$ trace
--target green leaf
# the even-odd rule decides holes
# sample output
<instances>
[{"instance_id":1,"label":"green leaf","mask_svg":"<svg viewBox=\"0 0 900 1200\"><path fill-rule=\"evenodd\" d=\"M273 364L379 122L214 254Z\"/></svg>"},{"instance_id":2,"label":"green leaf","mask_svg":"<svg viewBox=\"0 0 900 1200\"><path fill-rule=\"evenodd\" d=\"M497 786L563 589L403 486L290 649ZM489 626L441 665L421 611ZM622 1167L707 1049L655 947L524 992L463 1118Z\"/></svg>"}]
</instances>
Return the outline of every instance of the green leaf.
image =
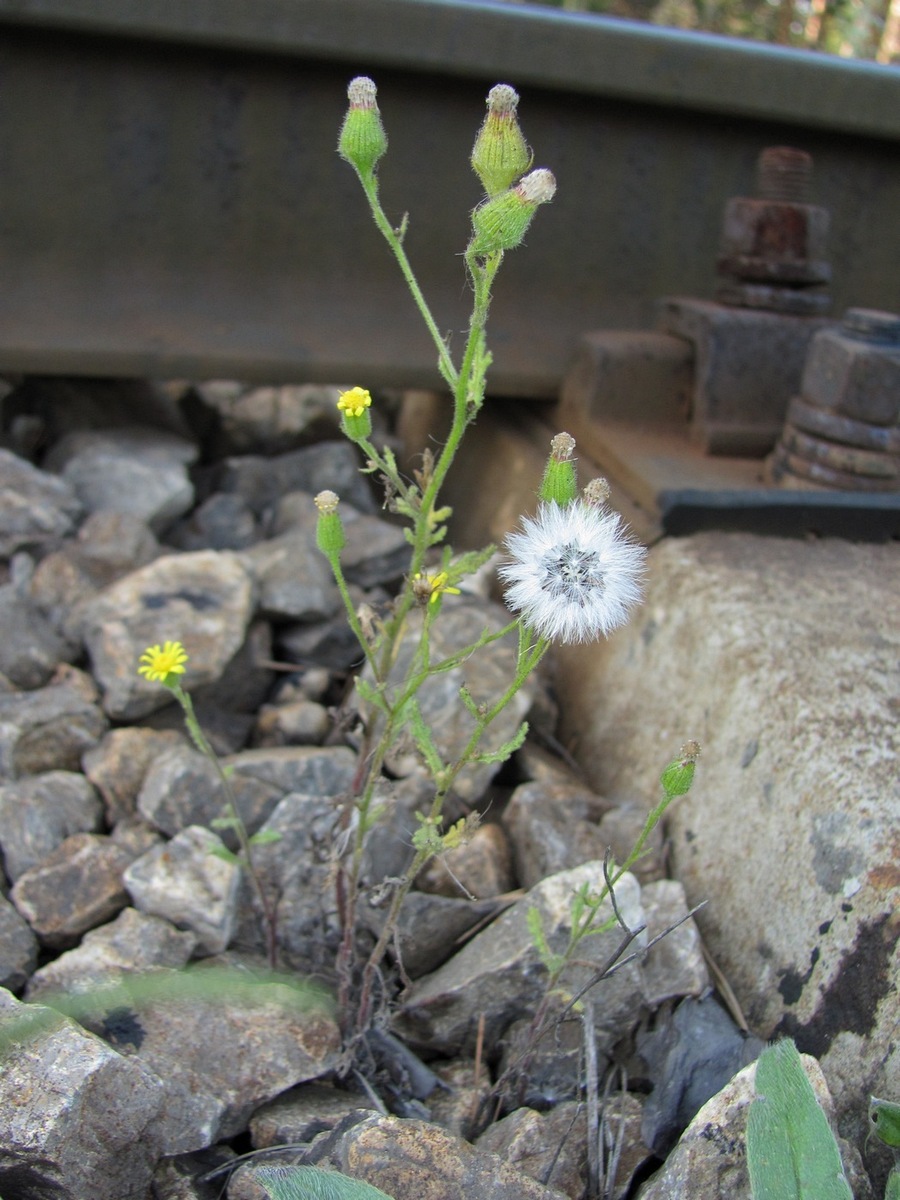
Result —
<instances>
[{"instance_id":1,"label":"green leaf","mask_svg":"<svg viewBox=\"0 0 900 1200\"><path fill-rule=\"evenodd\" d=\"M551 974L555 972L562 967L564 961L562 956L553 952L547 941L540 910L535 906L530 906L527 911L526 917L527 925L532 941L544 965Z\"/></svg>"},{"instance_id":2,"label":"green leaf","mask_svg":"<svg viewBox=\"0 0 900 1200\"><path fill-rule=\"evenodd\" d=\"M234 865L241 865L241 860L239 856L224 846L219 846L210 849L209 853L214 856L224 861Z\"/></svg>"},{"instance_id":3,"label":"green leaf","mask_svg":"<svg viewBox=\"0 0 900 1200\"><path fill-rule=\"evenodd\" d=\"M362 700L371 704L377 709L386 713L386 706L383 694L378 688L374 687L362 675L357 675L354 681L355 688L359 696Z\"/></svg>"},{"instance_id":4,"label":"green leaf","mask_svg":"<svg viewBox=\"0 0 900 1200\"><path fill-rule=\"evenodd\" d=\"M425 761L432 776L436 781L443 774L445 766L431 733L425 722L418 704L415 700L411 700L408 705L408 723L416 745Z\"/></svg>"},{"instance_id":5,"label":"green leaf","mask_svg":"<svg viewBox=\"0 0 900 1200\"><path fill-rule=\"evenodd\" d=\"M900 1168L895 1167L891 1170L886 1184L885 1195L885 1200L900 1200Z\"/></svg>"},{"instance_id":6,"label":"green leaf","mask_svg":"<svg viewBox=\"0 0 900 1200\"><path fill-rule=\"evenodd\" d=\"M768 1047L759 1057L755 1076L756 1098L750 1108L747 1129L747 1155L753 1200L852 1200L852 1193L844 1174L836 1140L805 1073L796 1046L789 1038Z\"/></svg>"},{"instance_id":7,"label":"green leaf","mask_svg":"<svg viewBox=\"0 0 900 1200\"><path fill-rule=\"evenodd\" d=\"M884 1144L893 1148L900 1148L900 1105L871 1096L869 1107L869 1118L874 1135Z\"/></svg>"},{"instance_id":8,"label":"green leaf","mask_svg":"<svg viewBox=\"0 0 900 1200\"><path fill-rule=\"evenodd\" d=\"M273 1200L392 1200L387 1194L368 1184L332 1171L310 1166L292 1167L261 1167L254 1174Z\"/></svg>"},{"instance_id":9,"label":"green leaf","mask_svg":"<svg viewBox=\"0 0 900 1200\"><path fill-rule=\"evenodd\" d=\"M471 551L463 553L453 561L452 571L454 579L460 579L474 573L490 559L496 551L496 546L491 544L479 551Z\"/></svg>"},{"instance_id":10,"label":"green leaf","mask_svg":"<svg viewBox=\"0 0 900 1200\"><path fill-rule=\"evenodd\" d=\"M472 761L482 763L501 763L505 761L522 746L527 735L529 726L527 722L523 722L514 736L494 751L486 751L473 756Z\"/></svg>"},{"instance_id":11,"label":"green leaf","mask_svg":"<svg viewBox=\"0 0 900 1200\"><path fill-rule=\"evenodd\" d=\"M241 827L241 822L237 817L231 816L225 816L212 819L209 824L212 829L237 829Z\"/></svg>"},{"instance_id":12,"label":"green leaf","mask_svg":"<svg viewBox=\"0 0 900 1200\"><path fill-rule=\"evenodd\" d=\"M252 846L265 845L280 841L282 836L278 831L261 829L249 838L249 844Z\"/></svg>"}]
</instances>

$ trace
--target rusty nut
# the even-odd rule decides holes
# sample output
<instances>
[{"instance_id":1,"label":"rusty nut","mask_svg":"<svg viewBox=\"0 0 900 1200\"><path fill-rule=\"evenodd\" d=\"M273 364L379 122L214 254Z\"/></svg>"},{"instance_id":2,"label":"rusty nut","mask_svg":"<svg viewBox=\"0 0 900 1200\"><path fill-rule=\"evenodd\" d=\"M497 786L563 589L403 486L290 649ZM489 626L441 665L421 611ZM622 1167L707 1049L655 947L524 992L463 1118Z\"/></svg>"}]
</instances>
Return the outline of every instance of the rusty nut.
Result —
<instances>
[{"instance_id":1,"label":"rusty nut","mask_svg":"<svg viewBox=\"0 0 900 1200\"><path fill-rule=\"evenodd\" d=\"M828 282L831 276L830 264L825 259L829 214L827 210L813 205L767 199L736 197L728 201L725 210L717 265L719 273L741 280L808 286Z\"/></svg>"},{"instance_id":2,"label":"rusty nut","mask_svg":"<svg viewBox=\"0 0 900 1200\"><path fill-rule=\"evenodd\" d=\"M801 383L801 393L804 400L820 409L882 427L900 425L900 317L889 313L855 309L848 311L841 326L821 330L811 339Z\"/></svg>"}]
</instances>

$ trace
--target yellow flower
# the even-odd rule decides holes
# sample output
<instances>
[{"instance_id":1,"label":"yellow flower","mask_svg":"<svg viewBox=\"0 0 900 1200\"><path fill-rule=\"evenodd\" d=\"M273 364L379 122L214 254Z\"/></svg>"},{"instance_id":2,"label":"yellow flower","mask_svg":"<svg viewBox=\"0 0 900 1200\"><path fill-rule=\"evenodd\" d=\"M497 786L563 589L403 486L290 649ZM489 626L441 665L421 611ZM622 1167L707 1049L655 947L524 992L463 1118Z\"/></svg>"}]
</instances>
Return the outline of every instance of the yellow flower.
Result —
<instances>
[{"instance_id":1,"label":"yellow flower","mask_svg":"<svg viewBox=\"0 0 900 1200\"><path fill-rule=\"evenodd\" d=\"M367 408L371 407L372 399L368 390L359 387L355 387L348 391L341 393L336 406L349 416L361 417Z\"/></svg>"},{"instance_id":2,"label":"yellow flower","mask_svg":"<svg viewBox=\"0 0 900 1200\"><path fill-rule=\"evenodd\" d=\"M413 590L418 602L423 605L427 603L433 604L437 603L442 594L460 594L460 589L448 585L448 573L444 571L433 575L417 574L413 582Z\"/></svg>"},{"instance_id":3,"label":"yellow flower","mask_svg":"<svg viewBox=\"0 0 900 1200\"><path fill-rule=\"evenodd\" d=\"M183 674L186 670L184 665L188 660L188 656L180 642L167 641L162 647L156 645L148 648L141 656L138 672L146 677L147 681L158 681L165 684L170 676Z\"/></svg>"}]
</instances>

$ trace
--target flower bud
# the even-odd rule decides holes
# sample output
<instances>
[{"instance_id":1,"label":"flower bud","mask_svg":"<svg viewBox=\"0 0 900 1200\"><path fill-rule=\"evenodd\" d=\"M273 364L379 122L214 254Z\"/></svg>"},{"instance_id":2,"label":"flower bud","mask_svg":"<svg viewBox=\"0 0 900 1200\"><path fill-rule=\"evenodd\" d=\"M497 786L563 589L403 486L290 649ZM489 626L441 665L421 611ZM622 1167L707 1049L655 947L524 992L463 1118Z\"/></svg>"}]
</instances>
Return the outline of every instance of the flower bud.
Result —
<instances>
[{"instance_id":1,"label":"flower bud","mask_svg":"<svg viewBox=\"0 0 900 1200\"><path fill-rule=\"evenodd\" d=\"M373 81L364 75L353 79L349 85L347 94L350 104L341 129L338 148L339 155L354 167L362 178L371 177L378 162L387 150L387 138L376 101L377 90Z\"/></svg>"},{"instance_id":2,"label":"flower bud","mask_svg":"<svg viewBox=\"0 0 900 1200\"><path fill-rule=\"evenodd\" d=\"M686 794L690 789L693 781L696 759L700 756L701 750L699 743L691 741L681 747L680 757L670 763L663 772L661 778L661 784L667 796L674 797Z\"/></svg>"},{"instance_id":3,"label":"flower bud","mask_svg":"<svg viewBox=\"0 0 900 1200\"><path fill-rule=\"evenodd\" d=\"M340 516L337 511L339 498L333 491L325 490L315 495L314 502L319 512L316 531L317 546L321 552L329 558L339 553L345 546L345 537Z\"/></svg>"},{"instance_id":4,"label":"flower bud","mask_svg":"<svg viewBox=\"0 0 900 1200\"><path fill-rule=\"evenodd\" d=\"M367 440L372 433L372 422L368 410L371 405L371 396L367 389L355 387L340 394L337 405L342 414L342 430L351 441L358 442Z\"/></svg>"},{"instance_id":5,"label":"flower bud","mask_svg":"<svg viewBox=\"0 0 900 1200\"><path fill-rule=\"evenodd\" d=\"M560 433L551 440L551 453L547 463L538 495L539 499L544 502L554 502L560 505L566 505L576 498L577 481L574 461L571 457L575 447L575 440L568 433Z\"/></svg>"},{"instance_id":6,"label":"flower bud","mask_svg":"<svg viewBox=\"0 0 900 1200\"><path fill-rule=\"evenodd\" d=\"M488 92L486 118L477 136L470 162L490 198L508 189L530 165L531 155L518 124L516 113L519 97L513 88L505 84L498 84Z\"/></svg>"},{"instance_id":7,"label":"flower bud","mask_svg":"<svg viewBox=\"0 0 900 1200\"><path fill-rule=\"evenodd\" d=\"M475 234L469 246L469 252L481 256L514 248L520 244L539 204L549 202L555 193L555 179L549 170L539 169L524 177L517 186L486 201L475 209L472 215L472 221Z\"/></svg>"}]
</instances>

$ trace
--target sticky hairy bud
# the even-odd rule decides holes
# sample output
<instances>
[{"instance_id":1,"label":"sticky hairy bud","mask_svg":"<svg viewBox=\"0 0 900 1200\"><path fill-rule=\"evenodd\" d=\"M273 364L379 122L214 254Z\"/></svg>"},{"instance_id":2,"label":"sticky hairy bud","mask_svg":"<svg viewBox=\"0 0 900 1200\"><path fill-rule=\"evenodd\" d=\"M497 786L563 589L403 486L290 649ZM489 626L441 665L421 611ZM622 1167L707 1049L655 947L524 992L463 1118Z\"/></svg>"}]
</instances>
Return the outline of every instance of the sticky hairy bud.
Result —
<instances>
[{"instance_id":1,"label":"sticky hairy bud","mask_svg":"<svg viewBox=\"0 0 900 1200\"><path fill-rule=\"evenodd\" d=\"M572 456L575 446L575 439L567 433L560 433L551 440L551 452L544 473L538 496L541 501L566 505L576 498L577 480L575 466Z\"/></svg>"},{"instance_id":2,"label":"sticky hairy bud","mask_svg":"<svg viewBox=\"0 0 900 1200\"><path fill-rule=\"evenodd\" d=\"M514 248L521 243L539 204L548 202L555 194L555 180L550 170L540 169L523 178L516 187L486 201L475 209L472 215L474 235L469 247L469 252L480 256Z\"/></svg>"},{"instance_id":3,"label":"sticky hairy bud","mask_svg":"<svg viewBox=\"0 0 900 1200\"><path fill-rule=\"evenodd\" d=\"M348 87L349 108L344 119L339 138L338 152L343 159L352 165L363 178L371 178L378 162L387 150L387 138L381 119L376 100L377 89L373 81L365 76L353 78Z\"/></svg>"},{"instance_id":4,"label":"sticky hairy bud","mask_svg":"<svg viewBox=\"0 0 900 1200\"><path fill-rule=\"evenodd\" d=\"M498 195L509 188L530 165L531 155L518 124L516 113L519 97L513 88L505 84L498 84L489 91L487 101L488 111L475 143L470 162L489 197Z\"/></svg>"},{"instance_id":5,"label":"sticky hairy bud","mask_svg":"<svg viewBox=\"0 0 900 1200\"><path fill-rule=\"evenodd\" d=\"M341 425L344 433L351 441L358 442L367 440L372 432L372 423L369 411L372 401L369 391L358 386L342 393L337 402L337 406L341 413Z\"/></svg>"},{"instance_id":6,"label":"sticky hairy bud","mask_svg":"<svg viewBox=\"0 0 900 1200\"><path fill-rule=\"evenodd\" d=\"M328 557L338 554L344 547L345 539L342 523L337 511L339 500L334 492L326 490L315 495L314 501L319 513L316 530L316 539L319 550Z\"/></svg>"},{"instance_id":7,"label":"sticky hairy bud","mask_svg":"<svg viewBox=\"0 0 900 1200\"><path fill-rule=\"evenodd\" d=\"M672 797L684 795L690 790L694 776L696 759L700 756L701 750L699 743L695 741L690 741L681 747L680 757L668 764L661 776L661 783L666 795Z\"/></svg>"}]
</instances>

